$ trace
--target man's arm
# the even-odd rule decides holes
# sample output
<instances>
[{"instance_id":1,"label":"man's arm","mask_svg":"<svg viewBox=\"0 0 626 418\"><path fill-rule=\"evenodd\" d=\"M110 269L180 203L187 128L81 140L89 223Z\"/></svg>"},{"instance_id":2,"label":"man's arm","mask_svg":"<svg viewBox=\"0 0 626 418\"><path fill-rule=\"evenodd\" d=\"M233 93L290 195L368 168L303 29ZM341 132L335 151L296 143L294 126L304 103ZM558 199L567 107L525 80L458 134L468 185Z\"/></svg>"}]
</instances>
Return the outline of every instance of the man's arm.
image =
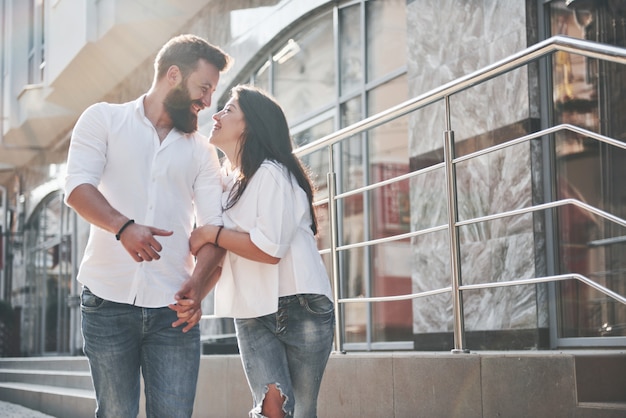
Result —
<instances>
[{"instance_id":1,"label":"man's arm","mask_svg":"<svg viewBox=\"0 0 626 418\"><path fill-rule=\"evenodd\" d=\"M82 184L74 188L67 200L67 204L71 207L82 217L90 223L113 234L117 234L130 219L113 208L97 188L90 184ZM155 235L168 236L174 232L148 226L132 223L125 227L120 237L120 242L136 262L157 260L161 257L158 253L162 250L162 246L154 237Z\"/></svg>"},{"instance_id":2,"label":"man's arm","mask_svg":"<svg viewBox=\"0 0 626 418\"><path fill-rule=\"evenodd\" d=\"M198 251L197 256L196 265L190 278L185 281L175 296L177 303L169 305L171 309L176 311L179 319L171 325L177 327L186 323L188 324L183 328L183 332L187 332L200 321L202 313L201 308L201 302L216 284L220 276L221 270L220 265L225 254L225 250L210 244L204 246Z\"/></svg>"}]
</instances>

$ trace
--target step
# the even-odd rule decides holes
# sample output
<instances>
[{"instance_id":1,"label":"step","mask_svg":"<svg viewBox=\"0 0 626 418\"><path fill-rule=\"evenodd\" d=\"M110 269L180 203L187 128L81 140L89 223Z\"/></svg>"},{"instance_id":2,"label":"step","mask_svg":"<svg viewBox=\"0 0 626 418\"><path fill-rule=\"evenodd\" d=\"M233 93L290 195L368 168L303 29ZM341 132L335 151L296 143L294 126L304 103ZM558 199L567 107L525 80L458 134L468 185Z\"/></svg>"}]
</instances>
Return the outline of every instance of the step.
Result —
<instances>
[{"instance_id":1,"label":"step","mask_svg":"<svg viewBox=\"0 0 626 418\"><path fill-rule=\"evenodd\" d=\"M580 402L577 406L575 412L575 417L594 418L622 418L626 417L626 402Z\"/></svg>"},{"instance_id":2,"label":"step","mask_svg":"<svg viewBox=\"0 0 626 418\"><path fill-rule=\"evenodd\" d=\"M81 418L94 416L95 406L95 394L93 390L60 387L17 382L0 382L0 399L9 402L17 404L60 418Z\"/></svg>"},{"instance_id":3,"label":"step","mask_svg":"<svg viewBox=\"0 0 626 418\"><path fill-rule=\"evenodd\" d=\"M65 357L34 357L30 358L26 357L0 358L0 369L10 369L14 368L19 369L44 370L80 371L84 371L89 372L89 367L88 360L84 357L73 357L67 356Z\"/></svg>"},{"instance_id":4,"label":"step","mask_svg":"<svg viewBox=\"0 0 626 418\"><path fill-rule=\"evenodd\" d=\"M13 369L0 369L0 382L9 382L37 384L47 386L53 386L80 389L85 389L92 390L93 388L91 377L89 371L72 371L50 370L42 370L20 369L15 368Z\"/></svg>"}]
</instances>

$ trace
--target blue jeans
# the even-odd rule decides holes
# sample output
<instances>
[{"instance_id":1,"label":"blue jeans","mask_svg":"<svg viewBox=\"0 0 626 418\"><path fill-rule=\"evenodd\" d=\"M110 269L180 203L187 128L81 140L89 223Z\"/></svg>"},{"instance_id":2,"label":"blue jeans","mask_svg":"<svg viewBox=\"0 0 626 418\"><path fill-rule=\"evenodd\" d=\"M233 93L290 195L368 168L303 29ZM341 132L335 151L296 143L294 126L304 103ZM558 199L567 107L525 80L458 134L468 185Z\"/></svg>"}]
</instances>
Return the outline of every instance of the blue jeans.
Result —
<instances>
[{"instance_id":1,"label":"blue jeans","mask_svg":"<svg viewBox=\"0 0 626 418\"><path fill-rule=\"evenodd\" d=\"M301 294L279 298L278 312L257 318L235 320L236 332L245 373L253 396L253 408L250 412L250 417L262 417L261 412L263 401L269 385L274 384L286 398L283 407L287 417L304 418L315 418L317 411L317 400L322 378L332 347L334 331L334 304L324 295Z\"/></svg>"},{"instance_id":2,"label":"blue jeans","mask_svg":"<svg viewBox=\"0 0 626 418\"><path fill-rule=\"evenodd\" d=\"M136 418L139 409L140 389L140 372L144 379L147 417L191 417L194 403L200 358L200 333L197 325L187 333L182 333L182 327L174 328L170 325L177 320L176 313L167 307L159 308L146 308L111 302L95 296L88 288L84 287L81 295L82 329L85 354L88 358L96 394L96 417L111 418Z\"/></svg>"}]
</instances>

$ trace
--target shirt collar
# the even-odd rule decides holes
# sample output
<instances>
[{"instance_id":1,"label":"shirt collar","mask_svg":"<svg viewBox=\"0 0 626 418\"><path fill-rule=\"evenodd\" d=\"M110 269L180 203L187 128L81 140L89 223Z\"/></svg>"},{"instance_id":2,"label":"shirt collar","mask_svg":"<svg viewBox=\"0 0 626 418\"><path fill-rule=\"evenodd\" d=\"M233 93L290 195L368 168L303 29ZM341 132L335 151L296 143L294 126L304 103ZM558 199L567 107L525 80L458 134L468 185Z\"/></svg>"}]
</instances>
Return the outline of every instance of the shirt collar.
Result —
<instances>
[{"instance_id":1,"label":"shirt collar","mask_svg":"<svg viewBox=\"0 0 626 418\"><path fill-rule=\"evenodd\" d=\"M152 124L149 119L147 119L145 112L144 100L148 93L145 93L135 100L134 104L134 108L137 115L148 123ZM180 136L185 137L194 135L194 133L186 134L174 127L171 129Z\"/></svg>"}]
</instances>

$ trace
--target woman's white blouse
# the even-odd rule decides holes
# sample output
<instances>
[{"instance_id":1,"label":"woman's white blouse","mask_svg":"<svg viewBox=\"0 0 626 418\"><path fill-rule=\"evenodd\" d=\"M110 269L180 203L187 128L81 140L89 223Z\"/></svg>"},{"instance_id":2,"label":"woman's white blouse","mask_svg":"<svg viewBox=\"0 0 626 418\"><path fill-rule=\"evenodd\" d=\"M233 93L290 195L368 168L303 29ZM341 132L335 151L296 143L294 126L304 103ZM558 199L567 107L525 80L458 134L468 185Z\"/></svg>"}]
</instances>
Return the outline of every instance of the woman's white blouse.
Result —
<instances>
[{"instance_id":1,"label":"woman's white blouse","mask_svg":"<svg viewBox=\"0 0 626 418\"><path fill-rule=\"evenodd\" d=\"M279 296L308 293L325 295L332 301L332 292L326 269L318 252L315 238L310 227L311 221L307 197L294 178L283 165L266 160L255 173L237 204L223 213L223 220L225 228L248 232L253 243L266 253L281 259L276 265L257 262L239 256L229 251L225 257L221 277L215 289L215 312L217 316L240 318L257 317L277 312ZM225 188L221 202L225 207L237 171L224 178Z\"/></svg>"}]
</instances>

